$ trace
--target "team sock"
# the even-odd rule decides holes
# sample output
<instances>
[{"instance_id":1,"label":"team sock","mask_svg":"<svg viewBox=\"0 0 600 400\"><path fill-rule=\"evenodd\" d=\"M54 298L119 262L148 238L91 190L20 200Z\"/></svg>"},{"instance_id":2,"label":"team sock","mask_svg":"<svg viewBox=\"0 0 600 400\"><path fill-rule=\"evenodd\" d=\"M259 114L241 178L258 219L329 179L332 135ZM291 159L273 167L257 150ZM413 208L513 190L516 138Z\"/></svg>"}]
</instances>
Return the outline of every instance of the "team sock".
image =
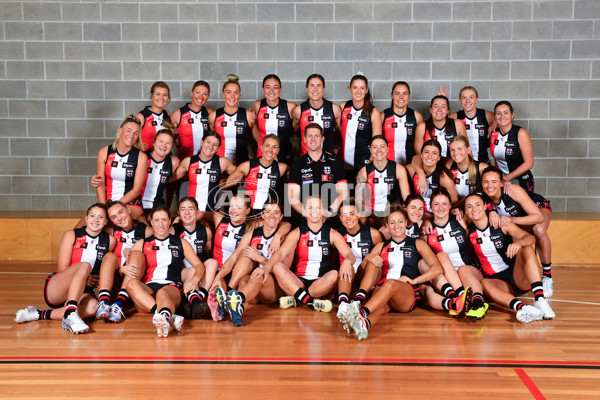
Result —
<instances>
[{"instance_id":1,"label":"team sock","mask_svg":"<svg viewBox=\"0 0 600 400\"><path fill-rule=\"evenodd\" d=\"M39 317L40 320L51 320L51 318L52 310L50 309L48 310L40 310Z\"/></svg>"},{"instance_id":2,"label":"team sock","mask_svg":"<svg viewBox=\"0 0 600 400\"><path fill-rule=\"evenodd\" d=\"M103 289L99 291L98 296L98 301L100 302L104 302L109 305L111 304L111 294L109 290Z\"/></svg>"},{"instance_id":3,"label":"team sock","mask_svg":"<svg viewBox=\"0 0 600 400\"><path fill-rule=\"evenodd\" d=\"M349 301L349 295L347 293L343 292L340 292L338 296L338 301L341 305L342 302L348 303Z\"/></svg>"},{"instance_id":4,"label":"team sock","mask_svg":"<svg viewBox=\"0 0 600 400\"><path fill-rule=\"evenodd\" d=\"M314 309L313 304L314 299L308 293L308 292L301 288L297 290L297 291L294 295L295 299L300 302Z\"/></svg>"},{"instance_id":5,"label":"team sock","mask_svg":"<svg viewBox=\"0 0 600 400\"><path fill-rule=\"evenodd\" d=\"M519 300L515 298L510 302L509 307L514 310L517 311L521 310L521 309L524 305L524 303Z\"/></svg>"},{"instance_id":6,"label":"team sock","mask_svg":"<svg viewBox=\"0 0 600 400\"><path fill-rule=\"evenodd\" d=\"M472 301L472 309L478 309L484 306L484 301L482 293L476 292L473 294Z\"/></svg>"},{"instance_id":7,"label":"team sock","mask_svg":"<svg viewBox=\"0 0 600 400\"><path fill-rule=\"evenodd\" d=\"M157 307L156 303L150 310L150 314L152 314L156 313Z\"/></svg>"},{"instance_id":8,"label":"team sock","mask_svg":"<svg viewBox=\"0 0 600 400\"><path fill-rule=\"evenodd\" d=\"M159 314L163 315L167 320L170 320L172 313L169 308L165 307L159 311Z\"/></svg>"},{"instance_id":9,"label":"team sock","mask_svg":"<svg viewBox=\"0 0 600 400\"><path fill-rule=\"evenodd\" d=\"M200 295L198 291L197 290L193 290L187 294L187 300L190 304L194 304L202 302L201 301Z\"/></svg>"},{"instance_id":10,"label":"team sock","mask_svg":"<svg viewBox=\"0 0 600 400\"><path fill-rule=\"evenodd\" d=\"M551 263L546 263L548 264L542 263L543 277L552 278L551 269Z\"/></svg>"},{"instance_id":11,"label":"team sock","mask_svg":"<svg viewBox=\"0 0 600 400\"><path fill-rule=\"evenodd\" d=\"M449 283L445 283L442 287L441 290L444 296L444 297L452 299L453 298L457 297L457 295L455 291Z\"/></svg>"},{"instance_id":12,"label":"team sock","mask_svg":"<svg viewBox=\"0 0 600 400\"><path fill-rule=\"evenodd\" d=\"M534 296L536 301L544 297L543 286L541 281L536 281L538 282L533 282L531 285L531 290Z\"/></svg>"},{"instance_id":13,"label":"team sock","mask_svg":"<svg viewBox=\"0 0 600 400\"><path fill-rule=\"evenodd\" d=\"M76 312L78 307L78 302L74 300L68 300L65 306L65 311L63 315L63 319L68 317L71 313Z\"/></svg>"},{"instance_id":14,"label":"team sock","mask_svg":"<svg viewBox=\"0 0 600 400\"><path fill-rule=\"evenodd\" d=\"M361 307L359 311L362 316L366 318L367 317L369 316L371 311L366 307Z\"/></svg>"},{"instance_id":15,"label":"team sock","mask_svg":"<svg viewBox=\"0 0 600 400\"><path fill-rule=\"evenodd\" d=\"M465 289L464 290L464 286L461 286L455 290L455 292L457 296L461 296L463 293Z\"/></svg>"},{"instance_id":16,"label":"team sock","mask_svg":"<svg viewBox=\"0 0 600 400\"><path fill-rule=\"evenodd\" d=\"M443 310L447 311L451 310L449 309L455 310L455 308L454 304L452 300L454 299L450 298L444 298L441 303Z\"/></svg>"},{"instance_id":17,"label":"team sock","mask_svg":"<svg viewBox=\"0 0 600 400\"><path fill-rule=\"evenodd\" d=\"M367 292L363 289L359 289L354 299L355 301L359 301L361 304L365 301L367 296Z\"/></svg>"},{"instance_id":18,"label":"team sock","mask_svg":"<svg viewBox=\"0 0 600 400\"><path fill-rule=\"evenodd\" d=\"M126 289L121 289L119 292L115 301L115 304L119 305L119 307L123 308L127 303L129 299L129 296Z\"/></svg>"}]
</instances>

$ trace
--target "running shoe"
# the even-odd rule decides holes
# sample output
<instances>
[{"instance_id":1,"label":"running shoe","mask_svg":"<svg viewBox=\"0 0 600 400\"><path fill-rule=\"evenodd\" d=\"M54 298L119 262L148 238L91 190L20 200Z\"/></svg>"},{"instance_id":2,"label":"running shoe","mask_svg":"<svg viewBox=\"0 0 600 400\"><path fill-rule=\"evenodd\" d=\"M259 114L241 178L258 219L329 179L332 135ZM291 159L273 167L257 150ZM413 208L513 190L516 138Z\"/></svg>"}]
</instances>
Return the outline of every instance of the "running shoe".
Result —
<instances>
[{"instance_id":1,"label":"running shoe","mask_svg":"<svg viewBox=\"0 0 600 400\"><path fill-rule=\"evenodd\" d=\"M485 316L489 308L489 304L487 303L483 303L483 305L476 309L470 308L465 315L466 319L476 320L483 319Z\"/></svg>"},{"instance_id":2,"label":"running shoe","mask_svg":"<svg viewBox=\"0 0 600 400\"><path fill-rule=\"evenodd\" d=\"M366 319L361 315L359 310L354 304L350 304L347 309L346 313L348 324L352 329L357 336L358 340L365 340L368 336L368 331Z\"/></svg>"},{"instance_id":3,"label":"running shoe","mask_svg":"<svg viewBox=\"0 0 600 400\"><path fill-rule=\"evenodd\" d=\"M451 306L449 311L449 315L456 318L464 316L470 305L472 297L472 291L471 287L466 287L460 295L456 297L451 300Z\"/></svg>"},{"instance_id":4,"label":"running shoe","mask_svg":"<svg viewBox=\"0 0 600 400\"><path fill-rule=\"evenodd\" d=\"M542 320L544 316L543 312L535 307L529 305L525 305L517 312L516 317L519 322L525 323L529 323L533 321Z\"/></svg>"},{"instance_id":5,"label":"running shoe","mask_svg":"<svg viewBox=\"0 0 600 400\"><path fill-rule=\"evenodd\" d=\"M319 312L329 312L333 309L332 302L329 300L314 299L313 302L313 309Z\"/></svg>"},{"instance_id":6,"label":"running shoe","mask_svg":"<svg viewBox=\"0 0 600 400\"><path fill-rule=\"evenodd\" d=\"M18 310L15 317L14 321L18 323L22 323L34 321L39 320L40 316L41 310L36 307L32 306L28 306L27 308Z\"/></svg>"},{"instance_id":7,"label":"running shoe","mask_svg":"<svg viewBox=\"0 0 600 400\"><path fill-rule=\"evenodd\" d=\"M176 331L181 332L182 332L183 328L184 317L176 314L173 314L169 321L171 325Z\"/></svg>"},{"instance_id":8,"label":"running shoe","mask_svg":"<svg viewBox=\"0 0 600 400\"><path fill-rule=\"evenodd\" d=\"M110 313L108 319L110 322L117 323L121 321L125 317L121 307L116 303L110 307Z\"/></svg>"},{"instance_id":9,"label":"running shoe","mask_svg":"<svg viewBox=\"0 0 600 400\"><path fill-rule=\"evenodd\" d=\"M292 296L284 296L280 298L279 299L279 304L281 309L286 309L292 307L296 307L296 299Z\"/></svg>"},{"instance_id":10,"label":"running shoe","mask_svg":"<svg viewBox=\"0 0 600 400\"><path fill-rule=\"evenodd\" d=\"M227 295L225 291L220 287L215 288L215 296L218 306L218 307L217 311L221 319L225 318L226 317L228 312L227 307Z\"/></svg>"},{"instance_id":11,"label":"running shoe","mask_svg":"<svg viewBox=\"0 0 600 400\"><path fill-rule=\"evenodd\" d=\"M157 330L157 336L161 338L165 338L168 337L170 325L169 322L165 316L159 313L155 313L153 317L152 321Z\"/></svg>"},{"instance_id":12,"label":"running shoe","mask_svg":"<svg viewBox=\"0 0 600 400\"><path fill-rule=\"evenodd\" d=\"M553 279L550 277L542 277L542 282L544 294L544 298L548 298L552 297L553 293Z\"/></svg>"},{"instance_id":13,"label":"running shoe","mask_svg":"<svg viewBox=\"0 0 600 400\"><path fill-rule=\"evenodd\" d=\"M341 323L344 329L349 333L351 333L346 313L349 306L349 303L345 302L341 302L338 306L337 317L338 319Z\"/></svg>"},{"instance_id":14,"label":"running shoe","mask_svg":"<svg viewBox=\"0 0 600 400\"><path fill-rule=\"evenodd\" d=\"M97 320L105 320L110 317L109 316L110 311L110 307L107 303L103 301L99 301L97 304L97 310L95 318Z\"/></svg>"},{"instance_id":15,"label":"running shoe","mask_svg":"<svg viewBox=\"0 0 600 400\"><path fill-rule=\"evenodd\" d=\"M534 302L534 307L541 311L544 315L543 314L543 319L551 319L555 318L555 314L551 307L546 299L542 297Z\"/></svg>"},{"instance_id":16,"label":"running shoe","mask_svg":"<svg viewBox=\"0 0 600 400\"><path fill-rule=\"evenodd\" d=\"M214 291L209 294L207 303L210 310L212 319L217 322L222 320L222 318L219 314L218 310L219 306L216 297L215 291Z\"/></svg>"},{"instance_id":17,"label":"running shoe","mask_svg":"<svg viewBox=\"0 0 600 400\"><path fill-rule=\"evenodd\" d=\"M63 329L67 330L74 334L78 334L86 332L90 329L89 328L75 311L70 313L67 317L62 319L62 325Z\"/></svg>"},{"instance_id":18,"label":"running shoe","mask_svg":"<svg viewBox=\"0 0 600 400\"><path fill-rule=\"evenodd\" d=\"M237 290L233 289L229 291L227 298L227 308L229 313L231 317L232 322L235 327L241 326L243 322L242 315L244 310L243 305L242 299L240 295Z\"/></svg>"}]
</instances>

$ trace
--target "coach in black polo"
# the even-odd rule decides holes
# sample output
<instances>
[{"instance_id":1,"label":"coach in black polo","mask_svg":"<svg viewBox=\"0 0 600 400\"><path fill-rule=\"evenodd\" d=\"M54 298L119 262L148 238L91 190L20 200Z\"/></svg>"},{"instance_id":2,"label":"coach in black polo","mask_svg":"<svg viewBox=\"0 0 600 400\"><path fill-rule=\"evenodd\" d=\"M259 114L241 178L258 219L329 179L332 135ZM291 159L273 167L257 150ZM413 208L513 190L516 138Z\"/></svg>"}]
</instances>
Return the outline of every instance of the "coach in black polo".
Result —
<instances>
[{"instance_id":1,"label":"coach in black polo","mask_svg":"<svg viewBox=\"0 0 600 400\"><path fill-rule=\"evenodd\" d=\"M306 198L310 195L319 195L326 210L325 216L335 216L342 203L348 196L348 187L343 164L336 156L323 150L324 135L321 126L316 123L312 123L306 126L304 139L307 146L307 153L294 161L291 167L287 195L293 210L302 214L302 206Z\"/></svg>"}]
</instances>

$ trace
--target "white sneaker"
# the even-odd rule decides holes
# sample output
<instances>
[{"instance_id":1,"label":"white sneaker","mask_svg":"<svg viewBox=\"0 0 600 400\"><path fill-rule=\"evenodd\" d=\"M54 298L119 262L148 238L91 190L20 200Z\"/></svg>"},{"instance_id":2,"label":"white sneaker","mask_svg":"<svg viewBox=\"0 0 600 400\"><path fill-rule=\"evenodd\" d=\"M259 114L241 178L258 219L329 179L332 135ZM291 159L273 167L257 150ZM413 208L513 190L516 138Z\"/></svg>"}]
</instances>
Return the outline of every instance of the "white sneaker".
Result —
<instances>
[{"instance_id":1,"label":"white sneaker","mask_svg":"<svg viewBox=\"0 0 600 400\"><path fill-rule=\"evenodd\" d=\"M535 301L534 306L536 308L542 312L543 314L543 319L553 319L555 318L555 314L548 302L545 298L539 298L541 299Z\"/></svg>"},{"instance_id":2,"label":"white sneaker","mask_svg":"<svg viewBox=\"0 0 600 400\"><path fill-rule=\"evenodd\" d=\"M345 302L340 302L338 306L337 317L340 321L340 322L344 323L345 319L345 314L349 305L349 303Z\"/></svg>"},{"instance_id":3,"label":"white sneaker","mask_svg":"<svg viewBox=\"0 0 600 400\"><path fill-rule=\"evenodd\" d=\"M121 307L117 304L116 303L111 306L110 305L110 310L108 319L110 322L117 323L121 321L125 317Z\"/></svg>"},{"instance_id":4,"label":"white sneaker","mask_svg":"<svg viewBox=\"0 0 600 400\"><path fill-rule=\"evenodd\" d=\"M23 309L17 311L14 321L18 323L22 323L34 321L40 319L40 314L41 310L33 306L28 306L27 308Z\"/></svg>"},{"instance_id":5,"label":"white sneaker","mask_svg":"<svg viewBox=\"0 0 600 400\"><path fill-rule=\"evenodd\" d=\"M295 296L284 296L279 299L279 304L281 309L286 309L292 307L296 307L296 301L294 297Z\"/></svg>"},{"instance_id":6,"label":"white sneaker","mask_svg":"<svg viewBox=\"0 0 600 400\"><path fill-rule=\"evenodd\" d=\"M544 313L537 308L529 305L525 305L517 312L516 317L519 322L526 323L530 323L531 321L542 320L544 317Z\"/></svg>"},{"instance_id":7,"label":"white sneaker","mask_svg":"<svg viewBox=\"0 0 600 400\"><path fill-rule=\"evenodd\" d=\"M74 334L78 334L86 332L90 329L76 312L77 311L70 313L67 317L62 319L62 325L63 329L68 330Z\"/></svg>"},{"instance_id":8,"label":"white sneaker","mask_svg":"<svg viewBox=\"0 0 600 400\"><path fill-rule=\"evenodd\" d=\"M180 332L184 329L183 328L184 317L176 314L173 314L173 315L169 321L171 325L176 331Z\"/></svg>"},{"instance_id":9,"label":"white sneaker","mask_svg":"<svg viewBox=\"0 0 600 400\"><path fill-rule=\"evenodd\" d=\"M351 304L352 304L358 309L360 309L362 305L361 301L357 300L353 300L352 302L351 300Z\"/></svg>"},{"instance_id":10,"label":"white sneaker","mask_svg":"<svg viewBox=\"0 0 600 400\"><path fill-rule=\"evenodd\" d=\"M329 300L314 299L313 302L313 309L319 312L329 312L332 310L333 306L331 301Z\"/></svg>"},{"instance_id":11,"label":"white sneaker","mask_svg":"<svg viewBox=\"0 0 600 400\"><path fill-rule=\"evenodd\" d=\"M553 279L550 277L543 277L542 280L543 289L545 298L548 298L552 297L553 293Z\"/></svg>"},{"instance_id":12,"label":"white sneaker","mask_svg":"<svg viewBox=\"0 0 600 400\"><path fill-rule=\"evenodd\" d=\"M110 307L107 303L103 301L99 301L97 304L97 310L95 318L97 320L105 320L109 318L110 312Z\"/></svg>"},{"instance_id":13,"label":"white sneaker","mask_svg":"<svg viewBox=\"0 0 600 400\"><path fill-rule=\"evenodd\" d=\"M157 313L155 313L153 317L152 321L157 330L157 333L158 337L164 337L164 338L168 337L168 336L170 325L166 317L161 314Z\"/></svg>"},{"instance_id":14,"label":"white sneaker","mask_svg":"<svg viewBox=\"0 0 600 400\"><path fill-rule=\"evenodd\" d=\"M365 340L368 336L368 330L366 320L362 316L358 308L354 304L350 304L348 307L346 312L347 322L357 336L358 340Z\"/></svg>"}]
</instances>

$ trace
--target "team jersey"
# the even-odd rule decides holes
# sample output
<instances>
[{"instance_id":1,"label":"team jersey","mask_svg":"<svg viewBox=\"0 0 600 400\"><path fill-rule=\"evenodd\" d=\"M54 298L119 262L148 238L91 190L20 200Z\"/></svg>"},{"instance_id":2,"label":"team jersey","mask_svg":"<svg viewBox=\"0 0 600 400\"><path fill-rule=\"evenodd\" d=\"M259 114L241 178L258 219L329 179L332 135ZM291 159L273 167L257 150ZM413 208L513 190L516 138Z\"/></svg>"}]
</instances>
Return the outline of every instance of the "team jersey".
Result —
<instances>
[{"instance_id":1,"label":"team jersey","mask_svg":"<svg viewBox=\"0 0 600 400\"><path fill-rule=\"evenodd\" d=\"M216 228L214 236L213 257L218 263L219 270L227 260L231 256L238 246L245 232L246 228L245 222L239 225L233 225L229 217L225 216Z\"/></svg>"},{"instance_id":2,"label":"team jersey","mask_svg":"<svg viewBox=\"0 0 600 400\"><path fill-rule=\"evenodd\" d=\"M420 238L420 227L418 223L414 223L409 227L406 228L406 233L407 237L410 237L416 239Z\"/></svg>"},{"instance_id":3,"label":"team jersey","mask_svg":"<svg viewBox=\"0 0 600 400\"><path fill-rule=\"evenodd\" d=\"M198 203L199 211L214 211L219 199L219 182L221 178L220 157L215 154L212 159L206 162L201 161L199 154L191 157L188 173L189 181L188 192L188 196L195 198Z\"/></svg>"},{"instance_id":4,"label":"team jersey","mask_svg":"<svg viewBox=\"0 0 600 400\"><path fill-rule=\"evenodd\" d=\"M219 134L222 140L216 155L228 158L233 164L238 165L248 160L247 138L251 133L251 129L247 119L246 109L239 107L236 113L231 115L226 113L223 108L216 110L214 126L215 131Z\"/></svg>"},{"instance_id":5,"label":"team jersey","mask_svg":"<svg viewBox=\"0 0 600 400\"><path fill-rule=\"evenodd\" d=\"M261 164L259 159L250 159L249 171L245 178L245 193L251 198L251 207L256 210L262 210L264 203L270 198L277 198L282 184L282 178L280 172L278 161L273 161L269 167L265 167Z\"/></svg>"},{"instance_id":6,"label":"team jersey","mask_svg":"<svg viewBox=\"0 0 600 400\"><path fill-rule=\"evenodd\" d=\"M140 113L144 118L141 134L143 145L143 149L147 150L153 147L155 137L157 132L164 128L162 125L163 121L167 121L170 122L170 117L165 109L161 114L157 114L150 110L150 106L146 106Z\"/></svg>"},{"instance_id":7,"label":"team jersey","mask_svg":"<svg viewBox=\"0 0 600 400\"><path fill-rule=\"evenodd\" d=\"M501 228L494 228L488 224L484 231L476 227L474 223L471 223L468 228L469 232L469 239L472 245L475 254L478 259L481 268L485 277L487 277L514 267L516 257L510 258L506 256L507 246L513 242L512 237L503 233Z\"/></svg>"},{"instance_id":8,"label":"team jersey","mask_svg":"<svg viewBox=\"0 0 600 400\"><path fill-rule=\"evenodd\" d=\"M467 233L460 223L452 216L443 227L432 222L432 233L427 236L426 242L436 254L443 252L447 254L454 268L458 270L461 265L474 265L469 255Z\"/></svg>"},{"instance_id":9,"label":"team jersey","mask_svg":"<svg viewBox=\"0 0 600 400\"><path fill-rule=\"evenodd\" d=\"M503 188L501 188L501 194L499 203L495 204L488 196L484 196L488 210L495 210L499 216L520 217L528 215L518 202L517 202L504 192ZM540 209L547 209L551 211L550 201L540 195L535 193L527 192L529 196Z\"/></svg>"},{"instance_id":10,"label":"team jersey","mask_svg":"<svg viewBox=\"0 0 600 400\"><path fill-rule=\"evenodd\" d=\"M318 123L323 129L324 139L323 150L330 153L334 153L335 114L334 116L333 103L327 100L323 100L323 105L318 109L313 109L308 101L301 103L300 131L301 155L305 155L308 149L304 140L306 126L312 123Z\"/></svg>"},{"instance_id":11,"label":"team jersey","mask_svg":"<svg viewBox=\"0 0 600 400\"><path fill-rule=\"evenodd\" d=\"M445 131L446 125L441 129L439 129L433 124L433 131L425 130L424 141L425 142L432 139L436 140L440 143L441 147L441 157L449 157L449 145L453 138L457 136L456 127L453 119L447 118L452 123L448 123L451 127L450 131L448 132Z\"/></svg>"},{"instance_id":12,"label":"team jersey","mask_svg":"<svg viewBox=\"0 0 600 400\"><path fill-rule=\"evenodd\" d=\"M408 107L406 113L401 116L395 113L392 108L384 109L383 133L388 143L389 148L387 158L403 165L410 164L414 155L414 134L417 123L414 110Z\"/></svg>"},{"instance_id":13,"label":"team jersey","mask_svg":"<svg viewBox=\"0 0 600 400\"><path fill-rule=\"evenodd\" d=\"M183 159L197 154L200 148L200 143L204 133L210 130L209 125L207 109L203 106L199 112L194 112L187 104L179 109L180 113L180 121L177 129L180 139L179 159Z\"/></svg>"},{"instance_id":14,"label":"team jersey","mask_svg":"<svg viewBox=\"0 0 600 400\"><path fill-rule=\"evenodd\" d=\"M173 172L173 167L171 155L167 155L163 161L159 162L156 161L148 154L148 163L146 179L142 193L142 202L144 210L148 210L159 204L165 204L165 199L164 197L165 189Z\"/></svg>"},{"instance_id":15,"label":"team jersey","mask_svg":"<svg viewBox=\"0 0 600 400\"><path fill-rule=\"evenodd\" d=\"M490 151L495 160L495 164L505 175L517 169L524 161L518 140L518 134L521 127L514 125L506 134L502 134L500 131L492 132L490 140ZM534 192L534 179L531 171L527 171L518 177L519 185L529 192Z\"/></svg>"},{"instance_id":16,"label":"team jersey","mask_svg":"<svg viewBox=\"0 0 600 400\"><path fill-rule=\"evenodd\" d=\"M383 259L382 278L379 283L382 283L389 279L397 280L402 276L406 276L413 279L419 276L418 263L421 258L416 247L416 239L407 237L403 241L397 242L391 239L385 242L380 253L381 258Z\"/></svg>"},{"instance_id":17,"label":"team jersey","mask_svg":"<svg viewBox=\"0 0 600 400\"><path fill-rule=\"evenodd\" d=\"M352 236L343 225L338 230L352 251L355 258L355 262L353 265L355 273L356 273L365 256L370 253L374 246L371 234L371 228L368 226L360 224L358 232ZM344 262L344 258L340 253L340 265Z\"/></svg>"},{"instance_id":18,"label":"team jersey","mask_svg":"<svg viewBox=\"0 0 600 400\"><path fill-rule=\"evenodd\" d=\"M295 275L306 280L316 280L332 269L331 256L332 258L332 247L330 243L330 236L331 228L327 225L323 225L321 229L317 232L312 232L306 223L297 228L300 234L298 244L295 251L294 268Z\"/></svg>"},{"instance_id":19,"label":"team jersey","mask_svg":"<svg viewBox=\"0 0 600 400\"><path fill-rule=\"evenodd\" d=\"M272 241L275 235L276 231L274 231L269 237L265 236L264 231L264 227L258 227L253 230L251 239L250 246L256 248L261 255L267 259L270 259L269 252L269 248ZM264 267L261 263L259 267Z\"/></svg>"},{"instance_id":20,"label":"team jersey","mask_svg":"<svg viewBox=\"0 0 600 400\"><path fill-rule=\"evenodd\" d=\"M385 211L388 205L401 199L401 194L399 189L399 185L396 174L397 163L388 159L384 170L378 170L373 163L367 164L365 168L367 177L366 186L368 190L365 199L365 204L369 209L377 212L381 212Z\"/></svg>"},{"instance_id":21,"label":"team jersey","mask_svg":"<svg viewBox=\"0 0 600 400\"><path fill-rule=\"evenodd\" d=\"M472 119L468 118L463 110L457 111L457 119L462 121L464 123L467 135L472 152L474 160L486 163L489 163L488 149L489 145L488 134L488 130L489 126L487 121L485 109L476 109L476 114Z\"/></svg>"},{"instance_id":22,"label":"team jersey","mask_svg":"<svg viewBox=\"0 0 600 400\"><path fill-rule=\"evenodd\" d=\"M424 208L426 212L431 212L431 208L430 203L433 190L440 187L440 172L436 168L431 174L426 177L427 183L427 192L422 196L424 201ZM419 193L419 177L416 172L413 176L413 185L416 192Z\"/></svg>"},{"instance_id":23,"label":"team jersey","mask_svg":"<svg viewBox=\"0 0 600 400\"><path fill-rule=\"evenodd\" d=\"M449 169L453 176L453 179L458 197L460 199L464 198L469 194L475 191L477 187L481 182L481 177L479 168L480 162L474 160L476 171L476 182L470 182L469 174L469 170L463 171L460 170L456 162L452 163Z\"/></svg>"},{"instance_id":24,"label":"team jersey","mask_svg":"<svg viewBox=\"0 0 600 400\"><path fill-rule=\"evenodd\" d=\"M356 109L353 104L352 99L346 102L342 111L341 125L342 135L342 145L339 153L341 161L346 165L352 167L357 171L369 163L370 157L369 147L372 133L371 115L365 115L362 108Z\"/></svg>"},{"instance_id":25,"label":"team jersey","mask_svg":"<svg viewBox=\"0 0 600 400\"><path fill-rule=\"evenodd\" d=\"M181 283L181 272L184 256L183 247L181 239L173 235L170 235L164 239L158 239L154 235L144 239L143 252L146 263L146 270L142 282L146 284L151 283L165 284L172 283Z\"/></svg>"},{"instance_id":26,"label":"team jersey","mask_svg":"<svg viewBox=\"0 0 600 400\"><path fill-rule=\"evenodd\" d=\"M204 254L204 246L206 246L208 240L208 236L206 228L201 222L197 222L194 230L190 232L180 222L173 224L174 235L187 241L191 245L194 250L196 254L201 260L205 260L207 258ZM191 263L184 259L183 262L185 268L191 268L193 267Z\"/></svg>"},{"instance_id":27,"label":"team jersey","mask_svg":"<svg viewBox=\"0 0 600 400\"><path fill-rule=\"evenodd\" d=\"M137 168L140 151L134 147L126 154L122 155L110 144L107 150L107 157L105 165L106 200L120 200L125 194L133 189L136 169Z\"/></svg>"},{"instance_id":28,"label":"team jersey","mask_svg":"<svg viewBox=\"0 0 600 400\"><path fill-rule=\"evenodd\" d=\"M119 260L119 265L123 266L126 261L125 250L129 249L139 240L144 239L147 225L134 219L134 226L131 230L127 231L122 228L114 225L113 236L116 240L116 244L113 252L116 254Z\"/></svg>"},{"instance_id":29,"label":"team jersey","mask_svg":"<svg viewBox=\"0 0 600 400\"><path fill-rule=\"evenodd\" d=\"M293 130L292 118L289 114L287 100L280 99L278 105L273 108L269 107L265 99L261 99L260 108L257 116L257 120L259 131L259 138L257 154L257 158L261 156L262 152L261 148L264 137L268 134L276 134L280 140L280 151L278 155L278 160L289 165L292 163L292 147L290 138Z\"/></svg>"},{"instance_id":30,"label":"team jersey","mask_svg":"<svg viewBox=\"0 0 600 400\"><path fill-rule=\"evenodd\" d=\"M105 254L109 251L110 243L109 235L103 231L96 236L92 236L87 233L84 226L80 228L74 229L75 235L75 239L72 250L70 265L82 262L89 263L92 267L91 275L99 275L101 264Z\"/></svg>"}]
</instances>

